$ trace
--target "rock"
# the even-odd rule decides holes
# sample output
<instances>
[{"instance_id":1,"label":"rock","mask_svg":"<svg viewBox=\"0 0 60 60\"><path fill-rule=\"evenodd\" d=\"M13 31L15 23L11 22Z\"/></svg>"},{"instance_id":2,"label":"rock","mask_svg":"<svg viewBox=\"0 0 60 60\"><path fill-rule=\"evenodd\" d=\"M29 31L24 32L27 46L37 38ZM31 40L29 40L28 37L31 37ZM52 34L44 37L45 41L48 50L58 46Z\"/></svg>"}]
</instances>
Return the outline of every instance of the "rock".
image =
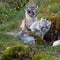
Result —
<instances>
[{"instance_id":1,"label":"rock","mask_svg":"<svg viewBox=\"0 0 60 60\"><path fill-rule=\"evenodd\" d=\"M54 41L52 46L56 46L60 45L60 40L56 40L58 41Z\"/></svg>"}]
</instances>

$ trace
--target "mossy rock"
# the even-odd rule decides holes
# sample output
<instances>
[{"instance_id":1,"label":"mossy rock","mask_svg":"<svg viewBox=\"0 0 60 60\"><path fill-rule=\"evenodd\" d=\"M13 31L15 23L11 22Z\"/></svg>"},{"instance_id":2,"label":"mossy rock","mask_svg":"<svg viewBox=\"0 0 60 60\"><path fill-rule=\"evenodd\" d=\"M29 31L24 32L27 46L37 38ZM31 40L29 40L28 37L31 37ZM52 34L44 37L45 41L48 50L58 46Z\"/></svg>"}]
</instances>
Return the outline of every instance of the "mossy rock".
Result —
<instances>
[{"instance_id":1,"label":"mossy rock","mask_svg":"<svg viewBox=\"0 0 60 60\"><path fill-rule=\"evenodd\" d=\"M33 55L35 54L33 53L31 54L32 51L30 47L29 49L29 46L23 45L19 45L21 46L17 46L9 47L4 51L2 55L1 60L20 60L27 59L31 60ZM33 50L33 52L34 52L34 51Z\"/></svg>"},{"instance_id":2,"label":"mossy rock","mask_svg":"<svg viewBox=\"0 0 60 60\"><path fill-rule=\"evenodd\" d=\"M26 57L27 59L28 57L30 52L30 48L29 50L28 46L24 45L19 45L21 46L14 46L6 49L3 53L1 60L10 60L14 59L12 60L16 59L17 60L18 59L19 60Z\"/></svg>"}]
</instances>

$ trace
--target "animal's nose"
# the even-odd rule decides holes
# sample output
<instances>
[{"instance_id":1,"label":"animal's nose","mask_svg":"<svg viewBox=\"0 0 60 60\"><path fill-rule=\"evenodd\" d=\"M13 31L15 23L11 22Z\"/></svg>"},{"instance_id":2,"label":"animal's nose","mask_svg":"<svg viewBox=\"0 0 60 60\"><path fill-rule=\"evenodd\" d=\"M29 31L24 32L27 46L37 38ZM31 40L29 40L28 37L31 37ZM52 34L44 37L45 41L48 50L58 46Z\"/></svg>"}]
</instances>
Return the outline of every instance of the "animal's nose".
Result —
<instances>
[{"instance_id":1,"label":"animal's nose","mask_svg":"<svg viewBox=\"0 0 60 60\"><path fill-rule=\"evenodd\" d=\"M32 12L32 15L34 15L34 12Z\"/></svg>"}]
</instances>

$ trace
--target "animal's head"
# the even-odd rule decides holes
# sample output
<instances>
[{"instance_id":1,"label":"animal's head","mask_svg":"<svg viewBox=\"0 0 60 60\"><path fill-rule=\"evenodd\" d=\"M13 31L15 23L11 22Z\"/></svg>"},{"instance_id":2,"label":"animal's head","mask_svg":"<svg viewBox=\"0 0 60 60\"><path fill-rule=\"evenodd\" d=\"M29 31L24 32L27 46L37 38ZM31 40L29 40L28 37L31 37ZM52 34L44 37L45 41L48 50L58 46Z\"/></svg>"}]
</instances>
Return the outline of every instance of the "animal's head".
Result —
<instances>
[{"instance_id":1,"label":"animal's head","mask_svg":"<svg viewBox=\"0 0 60 60\"><path fill-rule=\"evenodd\" d=\"M47 33L51 26L51 21L49 21L43 18L41 18L41 20L37 22L34 22L30 27L31 31L35 32L38 31L39 31L44 34Z\"/></svg>"},{"instance_id":2,"label":"animal's head","mask_svg":"<svg viewBox=\"0 0 60 60\"><path fill-rule=\"evenodd\" d=\"M27 13L31 18L35 18L37 16L37 12L38 6L28 6L25 8L25 12L27 12Z\"/></svg>"},{"instance_id":3,"label":"animal's head","mask_svg":"<svg viewBox=\"0 0 60 60\"><path fill-rule=\"evenodd\" d=\"M49 30L51 25L51 21L46 20L45 18L41 18L41 20L39 22L39 27L41 30L41 32L45 33Z\"/></svg>"}]
</instances>

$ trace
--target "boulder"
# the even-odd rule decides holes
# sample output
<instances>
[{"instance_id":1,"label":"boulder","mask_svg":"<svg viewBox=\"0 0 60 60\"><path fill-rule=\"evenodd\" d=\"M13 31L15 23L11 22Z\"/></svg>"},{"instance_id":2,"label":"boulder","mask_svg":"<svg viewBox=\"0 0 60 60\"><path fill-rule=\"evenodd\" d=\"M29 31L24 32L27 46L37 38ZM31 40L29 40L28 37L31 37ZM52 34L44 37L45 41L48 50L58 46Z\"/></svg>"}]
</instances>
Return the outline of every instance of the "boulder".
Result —
<instances>
[{"instance_id":1,"label":"boulder","mask_svg":"<svg viewBox=\"0 0 60 60\"><path fill-rule=\"evenodd\" d=\"M59 46L60 44L60 40L56 40L58 41L54 41L52 46Z\"/></svg>"}]
</instances>

